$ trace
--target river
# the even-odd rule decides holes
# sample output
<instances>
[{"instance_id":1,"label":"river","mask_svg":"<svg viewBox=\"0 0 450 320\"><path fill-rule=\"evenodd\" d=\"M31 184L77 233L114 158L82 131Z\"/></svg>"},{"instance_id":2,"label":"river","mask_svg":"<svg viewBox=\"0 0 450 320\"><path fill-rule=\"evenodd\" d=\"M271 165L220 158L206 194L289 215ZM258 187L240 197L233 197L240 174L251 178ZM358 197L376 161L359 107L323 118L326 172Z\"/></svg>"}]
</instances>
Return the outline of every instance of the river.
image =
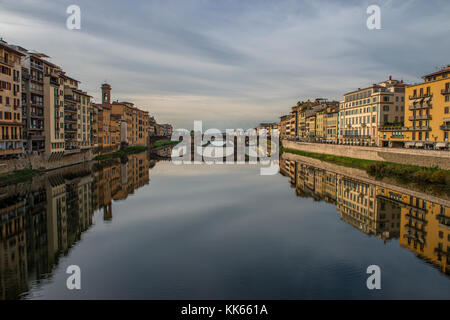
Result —
<instances>
[{"instance_id":1,"label":"river","mask_svg":"<svg viewBox=\"0 0 450 320\"><path fill-rule=\"evenodd\" d=\"M145 152L124 159L78 166L50 172L29 182L2 188L0 195L0 299L361 299L450 298L450 208L447 200L420 193L381 185L376 181L361 180L338 169L328 171L306 162L281 158L280 173L272 176L260 176L260 165L242 164L220 165L177 165L165 160L151 160ZM65 272L70 265L80 266L81 274L81 290L68 290L66 283L70 275ZM369 290L366 283L369 276L366 269L372 265L379 266L381 273L381 289Z\"/></svg>"}]
</instances>

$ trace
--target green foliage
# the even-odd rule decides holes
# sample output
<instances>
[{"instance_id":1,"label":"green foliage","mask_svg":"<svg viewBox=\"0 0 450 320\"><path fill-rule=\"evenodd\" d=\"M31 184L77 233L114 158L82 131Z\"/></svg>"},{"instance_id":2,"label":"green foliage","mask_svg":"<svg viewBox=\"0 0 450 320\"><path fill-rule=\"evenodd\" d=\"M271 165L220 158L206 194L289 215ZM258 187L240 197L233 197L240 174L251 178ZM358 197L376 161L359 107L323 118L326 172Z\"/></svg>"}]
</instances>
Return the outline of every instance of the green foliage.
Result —
<instances>
[{"instance_id":1,"label":"green foliage","mask_svg":"<svg viewBox=\"0 0 450 320\"><path fill-rule=\"evenodd\" d=\"M164 141L158 141L154 143L153 142L153 147L157 148L159 147L166 146L175 145L179 143L180 143L180 141L176 141L166 140Z\"/></svg>"},{"instance_id":2,"label":"green foliage","mask_svg":"<svg viewBox=\"0 0 450 320\"><path fill-rule=\"evenodd\" d=\"M113 153L102 155L97 156L93 159L96 160L102 160L113 159L113 158L125 156L133 154L140 153L147 150L147 146L131 146L124 149L119 150Z\"/></svg>"}]
</instances>

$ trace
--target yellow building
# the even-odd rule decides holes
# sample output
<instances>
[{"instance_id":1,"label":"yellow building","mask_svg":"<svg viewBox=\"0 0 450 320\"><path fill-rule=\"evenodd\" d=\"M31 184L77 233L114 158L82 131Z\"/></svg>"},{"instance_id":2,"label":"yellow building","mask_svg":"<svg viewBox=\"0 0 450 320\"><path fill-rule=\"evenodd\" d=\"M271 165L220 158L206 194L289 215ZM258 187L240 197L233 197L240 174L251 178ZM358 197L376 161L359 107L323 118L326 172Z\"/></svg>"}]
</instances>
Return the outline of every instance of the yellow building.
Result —
<instances>
[{"instance_id":1,"label":"yellow building","mask_svg":"<svg viewBox=\"0 0 450 320\"><path fill-rule=\"evenodd\" d=\"M21 90L21 58L23 54L10 46L2 40L0 40L0 125L1 129L0 136L0 157L16 157L23 154L23 126L22 121Z\"/></svg>"},{"instance_id":2,"label":"yellow building","mask_svg":"<svg viewBox=\"0 0 450 320\"><path fill-rule=\"evenodd\" d=\"M391 202L400 208L400 245L414 252L421 258L438 266L443 273L450 275L450 208L418 197L384 188L378 187L378 196Z\"/></svg>"},{"instance_id":3,"label":"yellow building","mask_svg":"<svg viewBox=\"0 0 450 320\"><path fill-rule=\"evenodd\" d=\"M117 101L112 103L112 113L119 116L127 123L126 138L124 141L130 145L147 145L148 130L149 122L149 117L148 112L135 107L133 103L127 102L119 102Z\"/></svg>"},{"instance_id":4,"label":"yellow building","mask_svg":"<svg viewBox=\"0 0 450 320\"><path fill-rule=\"evenodd\" d=\"M338 118L339 110L338 105L334 105L336 106L327 106L327 107L323 113L323 134L324 138L323 141L327 143L337 143L338 139Z\"/></svg>"},{"instance_id":5,"label":"yellow building","mask_svg":"<svg viewBox=\"0 0 450 320\"><path fill-rule=\"evenodd\" d=\"M395 128L391 127L387 128L380 134L380 138L383 142L383 146L400 146L422 148L449 149L450 113L450 65L438 71L424 76L424 82L419 84L412 85L407 87L405 95L407 100L405 108L405 121L404 126Z\"/></svg>"},{"instance_id":6,"label":"yellow building","mask_svg":"<svg viewBox=\"0 0 450 320\"><path fill-rule=\"evenodd\" d=\"M281 138L285 139L289 138L291 134L291 122L294 117L290 114L286 115L282 115L284 116L280 117L279 129L280 127L280 140Z\"/></svg>"}]
</instances>

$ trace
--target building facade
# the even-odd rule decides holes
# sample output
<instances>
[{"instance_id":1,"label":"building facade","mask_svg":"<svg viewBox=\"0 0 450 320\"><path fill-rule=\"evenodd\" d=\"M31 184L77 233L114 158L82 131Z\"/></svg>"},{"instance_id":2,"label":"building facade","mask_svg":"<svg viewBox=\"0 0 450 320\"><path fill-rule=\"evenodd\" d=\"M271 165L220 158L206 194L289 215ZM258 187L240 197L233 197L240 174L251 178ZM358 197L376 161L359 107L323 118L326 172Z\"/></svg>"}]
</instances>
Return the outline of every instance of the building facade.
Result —
<instances>
[{"instance_id":1,"label":"building facade","mask_svg":"<svg viewBox=\"0 0 450 320\"><path fill-rule=\"evenodd\" d=\"M21 80L22 74L21 59L23 54L0 39L0 125L1 129L0 144L0 157L16 157L23 154L23 131L21 98Z\"/></svg>"},{"instance_id":2,"label":"building facade","mask_svg":"<svg viewBox=\"0 0 450 320\"><path fill-rule=\"evenodd\" d=\"M405 121L404 126L391 127L387 127L380 132L380 139L384 147L395 147L449 149L450 113L450 65L436 72L423 76L424 82L419 84L408 86L405 91L406 102L405 107Z\"/></svg>"},{"instance_id":3,"label":"building facade","mask_svg":"<svg viewBox=\"0 0 450 320\"><path fill-rule=\"evenodd\" d=\"M380 145L379 138L379 130L384 126L389 126L395 124L400 124L404 122L404 113L405 91L406 86L402 81L394 80L390 77L385 81L365 88L350 92L344 95L344 100L340 103L339 112L339 144L375 146Z\"/></svg>"}]
</instances>

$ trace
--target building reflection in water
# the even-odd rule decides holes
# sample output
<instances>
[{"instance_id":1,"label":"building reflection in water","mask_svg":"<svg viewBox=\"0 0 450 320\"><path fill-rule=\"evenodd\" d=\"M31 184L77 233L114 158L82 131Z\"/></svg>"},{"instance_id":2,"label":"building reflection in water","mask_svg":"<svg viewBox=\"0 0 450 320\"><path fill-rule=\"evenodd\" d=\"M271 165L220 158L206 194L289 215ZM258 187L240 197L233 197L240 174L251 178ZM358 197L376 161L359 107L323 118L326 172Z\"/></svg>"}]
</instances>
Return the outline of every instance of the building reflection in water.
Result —
<instances>
[{"instance_id":1,"label":"building reflection in water","mask_svg":"<svg viewBox=\"0 0 450 320\"><path fill-rule=\"evenodd\" d=\"M71 247L81 238L81 234L91 226L94 212L101 209L104 220L111 220L113 216L113 206L112 201L125 199L137 189L149 183L149 161L146 153L139 153L120 160L114 160L100 164L83 165L62 169L36 178L31 182L6 187L0 190L0 299L16 299L28 291L29 283L48 277L62 255L67 255Z\"/></svg>"},{"instance_id":2,"label":"building reflection in water","mask_svg":"<svg viewBox=\"0 0 450 320\"><path fill-rule=\"evenodd\" d=\"M384 241L392 240L399 241L400 246L411 250L420 258L428 262L439 269L443 274L450 275L450 207L446 199L438 199L433 196L413 191L409 194L398 190L403 188L392 186L388 188L373 179L373 183L359 180L344 173L334 172L312 166L304 162L284 158L280 159L280 173L290 178L291 187L295 189L296 196L309 197L317 201L325 201L335 205L342 221L351 225L366 234L374 236Z\"/></svg>"}]
</instances>

